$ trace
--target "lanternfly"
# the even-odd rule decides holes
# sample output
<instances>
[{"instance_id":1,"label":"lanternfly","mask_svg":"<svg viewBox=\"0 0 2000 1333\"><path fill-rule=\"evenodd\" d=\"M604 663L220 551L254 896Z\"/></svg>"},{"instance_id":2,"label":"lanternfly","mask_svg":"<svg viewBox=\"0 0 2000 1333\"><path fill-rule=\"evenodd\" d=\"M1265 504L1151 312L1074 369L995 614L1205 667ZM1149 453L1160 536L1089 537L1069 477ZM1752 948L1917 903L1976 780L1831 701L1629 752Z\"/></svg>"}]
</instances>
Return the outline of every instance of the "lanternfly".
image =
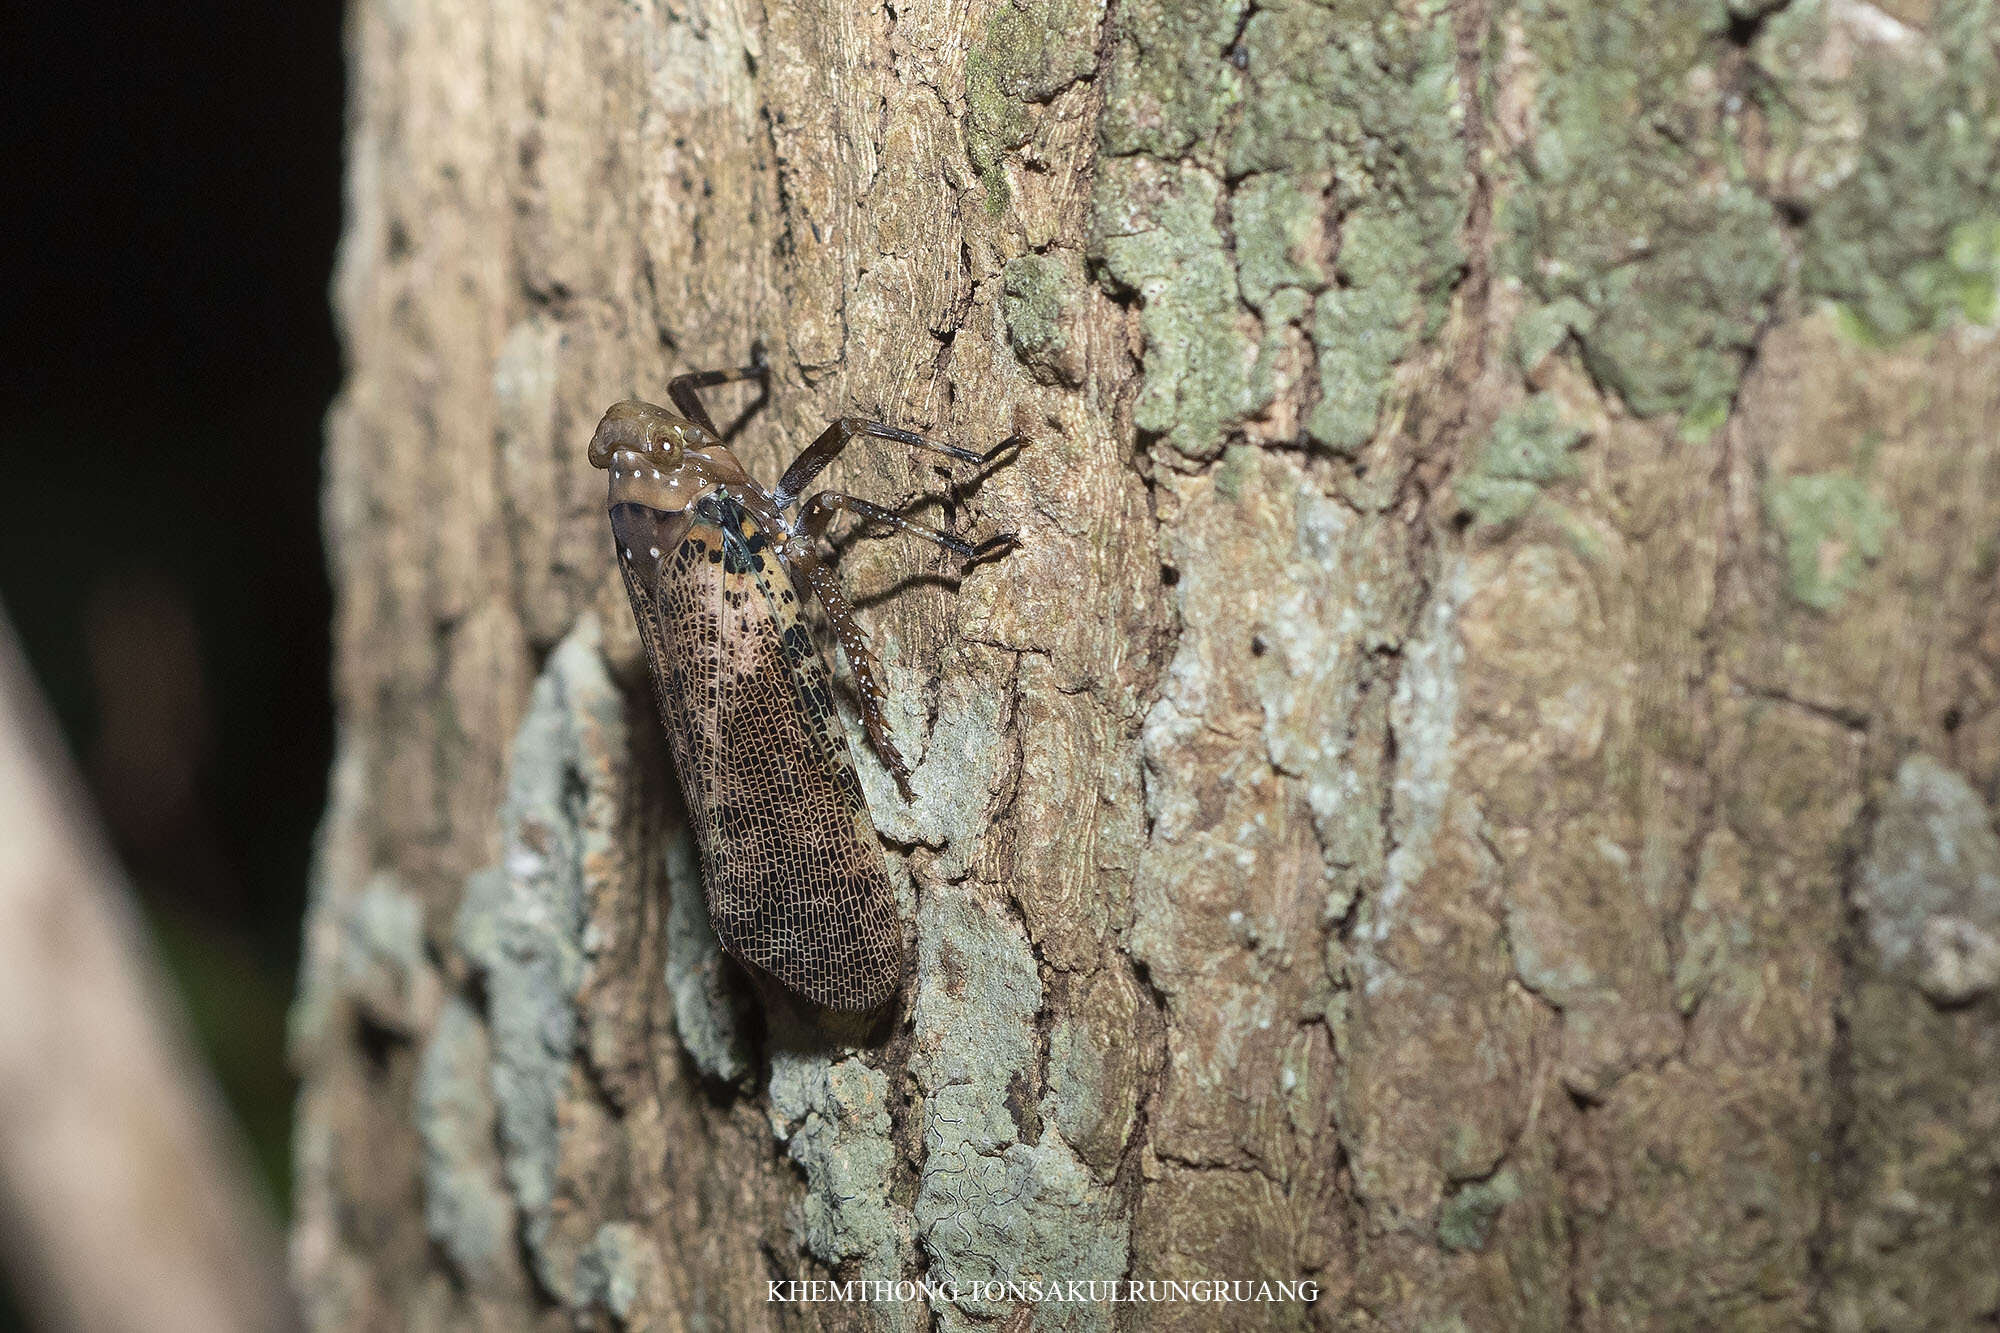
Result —
<instances>
[{"instance_id":1,"label":"lanternfly","mask_svg":"<svg viewBox=\"0 0 2000 1333\"><path fill-rule=\"evenodd\" d=\"M609 514L616 553L646 652L659 710L700 848L710 917L726 952L813 1003L845 1012L874 1009L894 994L904 972L902 933L883 859L833 699L826 663L805 622L803 598L817 599L854 673L865 728L884 762L907 794L909 773L885 726L880 670L818 545L830 521L842 511L930 540L970 561L1010 546L1011 533L975 545L839 491L821 491L800 502L802 492L851 440L863 434L928 449L967 463L989 463L1008 443L981 455L873 421L845 417L833 423L791 464L773 492L758 486L724 445L696 390L763 374L755 367L678 376L667 390L678 413L641 401L622 401L606 411L589 446L589 462L610 473Z\"/></svg>"}]
</instances>

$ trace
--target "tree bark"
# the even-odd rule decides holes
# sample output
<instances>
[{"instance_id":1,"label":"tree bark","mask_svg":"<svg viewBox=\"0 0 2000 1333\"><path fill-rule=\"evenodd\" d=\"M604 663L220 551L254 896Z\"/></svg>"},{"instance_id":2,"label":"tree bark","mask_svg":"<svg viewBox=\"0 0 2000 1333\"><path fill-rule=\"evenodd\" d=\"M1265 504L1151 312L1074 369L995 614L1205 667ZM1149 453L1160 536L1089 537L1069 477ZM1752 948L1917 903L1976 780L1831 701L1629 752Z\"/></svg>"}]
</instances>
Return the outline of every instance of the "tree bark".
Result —
<instances>
[{"instance_id":1,"label":"tree bark","mask_svg":"<svg viewBox=\"0 0 2000 1333\"><path fill-rule=\"evenodd\" d=\"M329 427L327 510L337 589L340 749L305 939L295 1273L325 1327L836 1327L1953 1328L2000 1318L2000 834L2000 342L2000 20L1987 0L1650 3L982 0L969 6L356 3L348 226L335 291L352 370ZM583 446L602 408L687 370L741 364L761 341L775 374L737 452L766 483L830 417L871 415L979 450L1020 434L1019 456L958 496L965 525L1020 531L1019 550L966 575L912 542L849 543L840 566L885 663L915 799L855 750L913 929L914 977L875 1030L835 1029L758 997L715 948ZM1031 1299L975 1281L1294 1283L1267 1301ZM851 448L830 479L890 503L940 495L927 461L878 440ZM803 1301L788 1280L926 1280L958 1289L914 1300Z\"/></svg>"}]
</instances>

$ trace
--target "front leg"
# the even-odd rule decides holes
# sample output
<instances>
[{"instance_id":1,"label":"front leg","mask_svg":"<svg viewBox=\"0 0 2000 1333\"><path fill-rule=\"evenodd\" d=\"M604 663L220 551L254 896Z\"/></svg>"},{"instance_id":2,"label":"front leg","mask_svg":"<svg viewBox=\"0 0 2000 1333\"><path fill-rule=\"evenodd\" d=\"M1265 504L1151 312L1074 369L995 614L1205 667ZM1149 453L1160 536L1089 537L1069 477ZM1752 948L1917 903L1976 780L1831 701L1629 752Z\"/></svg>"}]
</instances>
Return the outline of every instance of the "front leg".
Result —
<instances>
[{"instance_id":1,"label":"front leg","mask_svg":"<svg viewBox=\"0 0 2000 1333\"><path fill-rule=\"evenodd\" d=\"M788 467L772 496L780 510L789 508L825 467L856 437L865 436L887 439L930 450L963 462L982 464L992 461L1014 441L1012 436L982 455L876 421L845 416L830 424Z\"/></svg>"},{"instance_id":2,"label":"front leg","mask_svg":"<svg viewBox=\"0 0 2000 1333\"><path fill-rule=\"evenodd\" d=\"M753 364L740 368L689 373L674 377L668 384L668 397L683 415L719 439L727 438L769 398L768 366L760 342L752 347ZM727 434L717 427L696 394L698 390L718 385L755 378L762 386L758 399L747 408Z\"/></svg>"}]
</instances>

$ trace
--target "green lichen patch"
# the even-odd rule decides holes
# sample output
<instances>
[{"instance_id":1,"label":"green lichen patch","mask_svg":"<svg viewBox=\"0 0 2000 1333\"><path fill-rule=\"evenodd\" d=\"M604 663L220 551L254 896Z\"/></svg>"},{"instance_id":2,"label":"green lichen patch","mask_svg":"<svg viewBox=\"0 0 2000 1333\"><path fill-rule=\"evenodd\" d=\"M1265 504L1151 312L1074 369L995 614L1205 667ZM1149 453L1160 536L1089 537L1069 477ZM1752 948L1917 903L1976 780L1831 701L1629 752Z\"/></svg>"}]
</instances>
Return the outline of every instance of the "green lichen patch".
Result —
<instances>
[{"instance_id":1,"label":"green lichen patch","mask_svg":"<svg viewBox=\"0 0 2000 1333\"><path fill-rule=\"evenodd\" d=\"M589 1247L580 1256L578 1268L578 1304L601 1306L629 1327L634 1316L659 1306L664 1276L658 1249L642 1226L628 1221L616 1221L600 1226Z\"/></svg>"},{"instance_id":2,"label":"green lichen patch","mask_svg":"<svg viewBox=\"0 0 2000 1333\"><path fill-rule=\"evenodd\" d=\"M1520 1183L1512 1171L1501 1169L1489 1179L1467 1183L1446 1199L1441 1207L1437 1227L1439 1243L1446 1249L1461 1251L1482 1249L1485 1245L1493 1223L1503 1209L1521 1197Z\"/></svg>"},{"instance_id":3,"label":"green lichen patch","mask_svg":"<svg viewBox=\"0 0 2000 1333\"><path fill-rule=\"evenodd\" d=\"M1802 228L1803 281L1808 290L1839 302L1847 329L1875 345L1940 328L1952 320L1992 321L2000 266L2000 12L1990 0L1941 0L1924 31L1823 0L1799 0L1770 21L1753 54L1771 79L1763 103L1781 152L1779 182L1809 212Z\"/></svg>"},{"instance_id":4,"label":"green lichen patch","mask_svg":"<svg viewBox=\"0 0 2000 1333\"><path fill-rule=\"evenodd\" d=\"M1318 251L1322 245L1321 220L1326 206L1319 194L1303 189L1289 173L1267 173L1251 176L1236 187L1231 196L1239 282L1245 301L1263 313L1277 292L1290 288L1318 291L1328 279Z\"/></svg>"},{"instance_id":5,"label":"green lichen patch","mask_svg":"<svg viewBox=\"0 0 2000 1333\"><path fill-rule=\"evenodd\" d=\"M1689 436L1700 437L1721 420L1733 398L1747 351L1782 278L1785 257L1775 210L1734 167L1734 126L1712 72L1725 16L1719 6L1573 6L1530 0L1521 7L1521 33L1536 65L1532 137L1518 154L1500 201L1503 264L1544 303L1565 302L1562 325L1576 331L1592 374L1642 416L1681 413Z\"/></svg>"},{"instance_id":6,"label":"green lichen patch","mask_svg":"<svg viewBox=\"0 0 2000 1333\"><path fill-rule=\"evenodd\" d=\"M983 208L989 219L998 222L1007 216L1012 200L1012 193L1005 168L996 164L982 172L980 179L983 190Z\"/></svg>"},{"instance_id":7,"label":"green lichen patch","mask_svg":"<svg viewBox=\"0 0 2000 1333\"><path fill-rule=\"evenodd\" d=\"M1861 577L1866 565L1879 559L1895 517L1859 478L1844 471L1779 477L1768 486L1765 498L1766 517L1781 537L1791 597L1803 604L1821 612L1834 612Z\"/></svg>"},{"instance_id":8,"label":"green lichen patch","mask_svg":"<svg viewBox=\"0 0 2000 1333\"><path fill-rule=\"evenodd\" d=\"M931 873L952 879L964 875L966 866L975 862L992 827L988 801L1008 773L1009 738L1004 719L1008 696L983 684L983 672L992 669L991 648L967 649L967 659L948 656L941 665L942 681L910 666L888 666L891 729L906 755L922 754L910 777L913 800L906 802L872 747L856 748L857 768L879 831L890 840L907 845L920 844L938 852ZM906 874L891 860L891 880L909 910ZM862 722L841 703L850 734L860 735ZM886 636L882 645L885 659L898 654L896 641Z\"/></svg>"},{"instance_id":9,"label":"green lichen patch","mask_svg":"<svg viewBox=\"0 0 2000 1333\"><path fill-rule=\"evenodd\" d=\"M1003 303L1010 339L1017 352L1027 355L1059 348L1067 343L1062 323L1065 273L1061 258L1032 254L1018 257L1007 264L1003 276L1004 290Z\"/></svg>"},{"instance_id":10,"label":"green lichen patch","mask_svg":"<svg viewBox=\"0 0 2000 1333\"><path fill-rule=\"evenodd\" d=\"M1531 373L1572 334L1588 332L1593 318L1588 307L1574 297L1564 297L1550 302L1533 304L1522 311L1514 324L1511 347L1517 366L1525 373Z\"/></svg>"},{"instance_id":11,"label":"green lichen patch","mask_svg":"<svg viewBox=\"0 0 2000 1333\"><path fill-rule=\"evenodd\" d=\"M1232 109L1242 100L1242 78L1227 56L1248 0L1231 0L1211 5L1178 3L1174 0L1134 0L1120 5L1113 22L1113 41L1100 134L1106 155L1149 154L1164 157L1186 156L1210 145Z\"/></svg>"},{"instance_id":12,"label":"green lichen patch","mask_svg":"<svg viewBox=\"0 0 2000 1333\"><path fill-rule=\"evenodd\" d=\"M1344 203L1390 192L1431 213L1433 235L1448 234L1459 215L1463 170L1455 44L1448 5L1431 2L1396 8L1350 0L1326 4L1283 0L1259 7L1243 34L1248 91L1242 119L1230 137L1228 163L1232 176L1267 171L1334 180Z\"/></svg>"},{"instance_id":13,"label":"green lichen patch","mask_svg":"<svg viewBox=\"0 0 2000 1333\"><path fill-rule=\"evenodd\" d=\"M1343 453L1357 450L1373 437L1395 366L1440 324L1451 283L1463 263L1458 238L1469 196L1463 158L1455 45L1447 7L1428 3L1405 10L1345 2L1326 6L1290 2L1259 9L1246 27L1243 41L1249 85L1243 117L1229 139L1230 173L1258 173L1237 198L1238 251L1245 295L1255 305L1283 286L1330 287L1319 296L1311 324L1322 398L1306 418L1310 437ZM1313 211L1328 207L1313 192L1323 188L1342 215L1332 276L1303 248L1313 237Z\"/></svg>"},{"instance_id":14,"label":"green lichen patch","mask_svg":"<svg viewBox=\"0 0 2000 1333\"><path fill-rule=\"evenodd\" d=\"M1013 0L998 6L987 21L982 40L966 52L966 142L971 160L983 173L995 165L1002 153L1025 144L1031 132L1030 103L1046 101L1072 83L1090 74L1095 64L1096 31L1102 10L1101 0Z\"/></svg>"},{"instance_id":15,"label":"green lichen patch","mask_svg":"<svg viewBox=\"0 0 2000 1333\"><path fill-rule=\"evenodd\" d=\"M1982 218L1956 224L1943 255L1914 262L1892 281L1876 275L1865 278L1859 295L1837 302L1835 308L1840 329L1855 340L1876 347L1888 347L1908 335L1932 331L1957 318L1973 324L1993 324L2000 301L2000 218Z\"/></svg>"},{"instance_id":16,"label":"green lichen patch","mask_svg":"<svg viewBox=\"0 0 2000 1333\"><path fill-rule=\"evenodd\" d=\"M419 1026L434 1003L437 983L425 957L422 904L389 872L374 875L362 890L343 905L342 922L345 946L341 954L342 985L357 1007L375 1022L389 1030L408 1034Z\"/></svg>"},{"instance_id":17,"label":"green lichen patch","mask_svg":"<svg viewBox=\"0 0 2000 1333\"><path fill-rule=\"evenodd\" d=\"M1072 352L1071 328L1075 321L1084 278L1080 261L1073 252L1061 251L1048 254L1026 254L1011 260L1004 269L1002 305L1010 342L1018 358L1045 382L1077 382L1082 371L1079 360Z\"/></svg>"},{"instance_id":18,"label":"green lichen patch","mask_svg":"<svg viewBox=\"0 0 2000 1333\"><path fill-rule=\"evenodd\" d=\"M1245 485L1257 479L1258 470L1256 451L1246 444L1226 449L1220 465L1214 470L1214 485L1216 493L1225 500L1235 502L1241 499Z\"/></svg>"},{"instance_id":19,"label":"green lichen patch","mask_svg":"<svg viewBox=\"0 0 2000 1333\"><path fill-rule=\"evenodd\" d=\"M1133 410L1136 424L1189 458L1213 458L1231 426L1271 402L1269 378L1256 376L1260 352L1239 302L1235 268L1215 220L1221 186L1215 176L1199 168L1139 158L1119 158L1103 162L1098 182L1093 250L1116 288L1139 296L1145 344L1145 379Z\"/></svg>"},{"instance_id":20,"label":"green lichen patch","mask_svg":"<svg viewBox=\"0 0 2000 1333\"><path fill-rule=\"evenodd\" d=\"M1340 452L1354 452L1372 438L1395 365L1408 353L1414 339L1413 322L1419 303L1410 260L1420 244L1407 214L1370 210L1349 217L1342 229L1341 273L1347 280L1343 287L1323 293L1314 309L1313 340L1318 349L1322 395L1306 422L1312 438Z\"/></svg>"},{"instance_id":21,"label":"green lichen patch","mask_svg":"<svg viewBox=\"0 0 2000 1333\"><path fill-rule=\"evenodd\" d=\"M1582 426L1566 421L1552 395L1538 394L1499 417L1468 471L1455 482L1460 506L1483 526L1516 521L1532 508L1546 485L1578 476L1580 470L1572 453L1588 433Z\"/></svg>"},{"instance_id":22,"label":"green lichen patch","mask_svg":"<svg viewBox=\"0 0 2000 1333\"><path fill-rule=\"evenodd\" d=\"M1313 341L1322 394L1303 422L1308 436L1336 450L1353 453L1374 436L1397 364L1438 327L1462 259L1459 237L1470 195L1461 132L1455 40L1448 6L1427 1L1407 9L1283 0L1257 8L1236 34L1243 6L1181 10L1149 0L1120 10L1101 136L1107 157L1097 183L1093 253L1114 290L1137 291L1145 302L1145 380L1135 411L1138 424L1190 458L1212 458L1231 425L1267 407L1287 329L1304 323ZM1237 183L1227 202L1229 237L1218 230L1219 171ZM1337 239L1326 234L1333 216L1342 218ZM1240 306L1262 315L1261 332Z\"/></svg>"},{"instance_id":23,"label":"green lichen patch","mask_svg":"<svg viewBox=\"0 0 2000 1333\"><path fill-rule=\"evenodd\" d=\"M1856 900L1874 950L1873 965L1886 974L1907 977L1939 1004L1964 1004L2000 984L2000 842L1983 799L1960 773L1925 754L1906 758L1882 799L1867 857L1863 861Z\"/></svg>"}]
</instances>

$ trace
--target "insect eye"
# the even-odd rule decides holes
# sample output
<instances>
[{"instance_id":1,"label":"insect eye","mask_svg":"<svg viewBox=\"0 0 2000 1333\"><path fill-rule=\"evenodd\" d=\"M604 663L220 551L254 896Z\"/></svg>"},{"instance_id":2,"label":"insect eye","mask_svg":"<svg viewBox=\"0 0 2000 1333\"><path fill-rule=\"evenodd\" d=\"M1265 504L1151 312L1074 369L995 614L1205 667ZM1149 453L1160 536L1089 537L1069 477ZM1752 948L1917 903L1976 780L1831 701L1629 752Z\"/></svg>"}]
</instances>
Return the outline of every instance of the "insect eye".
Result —
<instances>
[{"instance_id":1,"label":"insect eye","mask_svg":"<svg viewBox=\"0 0 2000 1333\"><path fill-rule=\"evenodd\" d=\"M678 450L661 408L631 399L614 405L605 414L592 438L588 451L589 461L599 468L617 468L614 460L642 455L657 458L662 464Z\"/></svg>"}]
</instances>

